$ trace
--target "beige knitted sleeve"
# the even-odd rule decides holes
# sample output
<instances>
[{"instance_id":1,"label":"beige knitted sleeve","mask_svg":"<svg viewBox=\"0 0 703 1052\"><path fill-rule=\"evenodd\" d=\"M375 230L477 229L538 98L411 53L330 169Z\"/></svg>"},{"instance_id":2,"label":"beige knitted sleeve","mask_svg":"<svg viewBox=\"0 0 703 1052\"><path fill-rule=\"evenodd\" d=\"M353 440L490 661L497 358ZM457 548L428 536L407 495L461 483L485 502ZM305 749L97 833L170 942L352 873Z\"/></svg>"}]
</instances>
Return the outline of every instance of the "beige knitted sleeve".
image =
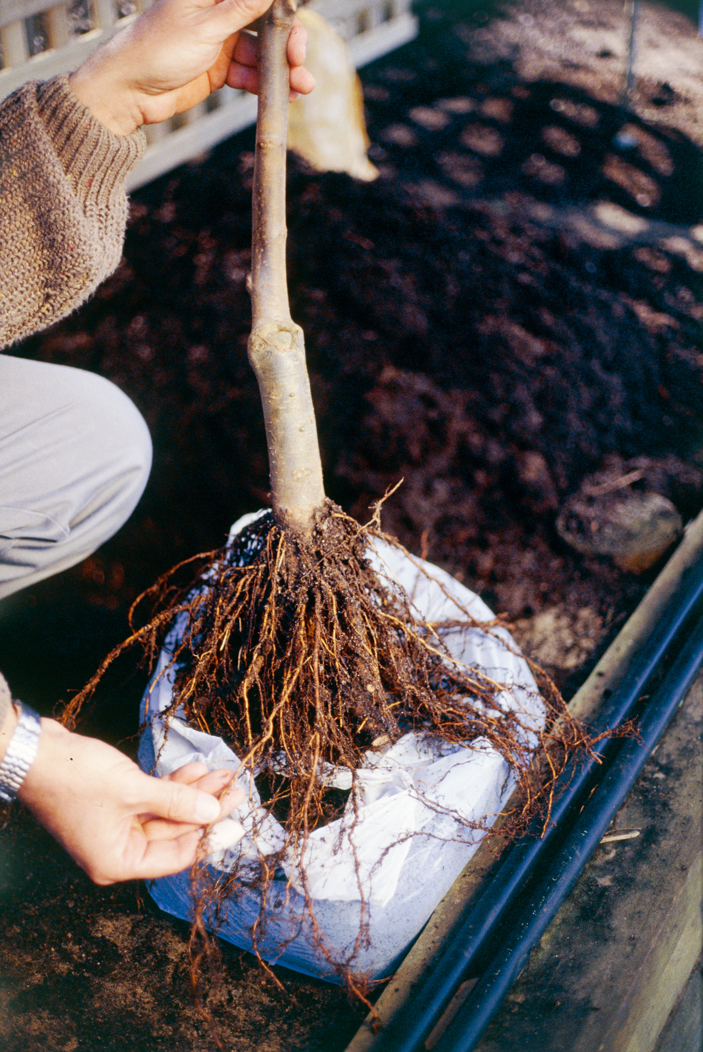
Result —
<instances>
[{"instance_id":1,"label":"beige knitted sleeve","mask_svg":"<svg viewBox=\"0 0 703 1052\"><path fill-rule=\"evenodd\" d=\"M70 91L66 74L42 84L34 82L25 85L0 105L0 347L12 343L68 314L94 291L97 285L115 269L121 256L128 205L123 180L144 153L145 141L142 131L123 138L115 135L92 116Z\"/></svg>"}]
</instances>

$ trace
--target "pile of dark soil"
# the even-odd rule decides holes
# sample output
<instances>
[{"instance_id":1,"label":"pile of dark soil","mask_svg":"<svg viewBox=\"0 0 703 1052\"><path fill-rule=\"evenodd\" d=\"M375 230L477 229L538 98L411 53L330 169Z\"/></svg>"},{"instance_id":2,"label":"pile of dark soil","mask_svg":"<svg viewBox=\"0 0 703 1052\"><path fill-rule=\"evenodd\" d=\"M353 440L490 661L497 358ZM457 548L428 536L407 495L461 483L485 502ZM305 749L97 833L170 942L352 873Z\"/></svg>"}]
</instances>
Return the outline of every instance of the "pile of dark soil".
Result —
<instances>
[{"instance_id":1,"label":"pile of dark soil","mask_svg":"<svg viewBox=\"0 0 703 1052\"><path fill-rule=\"evenodd\" d=\"M626 28L618 2L532 0L502 12L426 7L418 40L362 71L377 182L362 185L343 175L314 173L290 158L289 211L292 313L305 332L329 495L359 519L370 518L369 505L402 477L405 483L385 506L384 529L444 567L518 623L519 636L569 692L652 579L571 551L555 532L556 513L586 474L611 464L626 472L634 459L646 468L637 484L663 492L687 519L703 505L701 322L703 318L702 79L686 73L686 60L702 45L685 17L642 4L647 23L639 60L643 70L650 35L668 60L634 75L629 109L622 106ZM177 560L220 546L233 519L267 503L267 463L258 394L245 354L251 314L243 281L249 267L251 130L134 195L123 264L90 302L60 326L27 342L18 353L96 370L116 381L140 406L153 432L156 454L152 479L136 515L118 537L83 565L14 602L0 626L0 661L16 692L50 706L81 686L108 647L125 635L124 613L134 596ZM90 1049L200 1048L177 953L186 929L158 915L131 889L95 892L37 835L39 857L52 857L50 877L8 871L3 895L15 914L26 917L30 894L32 926L6 921L2 970L9 1009L0 1026L6 1049L18 1049L18 1022L33 1024L38 1047L87 1049L81 1013L95 1012L97 978L78 1008L56 985L84 959L110 992L91 1032ZM246 956L226 950L231 1000L215 1007L232 1032L232 1048L342 1048L355 1026L335 991L296 979L285 995L264 981L260 993ZM115 741L134 732L141 682L126 671L87 725ZM31 978L34 951L52 944L53 975ZM18 867L33 835L18 830L9 866ZM146 1000L133 1034L122 1024L141 996ZM152 932L152 956L140 951L136 930ZM66 1020L66 1044L56 1042L54 1012ZM294 1013L311 1013L309 1031ZM284 1033L292 1011L296 1030Z\"/></svg>"}]
</instances>

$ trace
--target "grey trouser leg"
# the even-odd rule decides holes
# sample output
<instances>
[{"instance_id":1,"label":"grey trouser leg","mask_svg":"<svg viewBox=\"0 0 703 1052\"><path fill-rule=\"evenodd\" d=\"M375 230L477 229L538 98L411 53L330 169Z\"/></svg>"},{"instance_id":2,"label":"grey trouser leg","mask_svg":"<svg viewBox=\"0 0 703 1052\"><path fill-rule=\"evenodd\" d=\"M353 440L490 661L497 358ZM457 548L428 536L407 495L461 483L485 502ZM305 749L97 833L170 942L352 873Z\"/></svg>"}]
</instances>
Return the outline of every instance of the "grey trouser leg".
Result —
<instances>
[{"instance_id":1,"label":"grey trouser leg","mask_svg":"<svg viewBox=\"0 0 703 1052\"><path fill-rule=\"evenodd\" d=\"M115 533L132 512L145 486L151 463L151 443L146 424L130 400L110 382L87 371L0 354L0 598L78 563Z\"/></svg>"}]
</instances>

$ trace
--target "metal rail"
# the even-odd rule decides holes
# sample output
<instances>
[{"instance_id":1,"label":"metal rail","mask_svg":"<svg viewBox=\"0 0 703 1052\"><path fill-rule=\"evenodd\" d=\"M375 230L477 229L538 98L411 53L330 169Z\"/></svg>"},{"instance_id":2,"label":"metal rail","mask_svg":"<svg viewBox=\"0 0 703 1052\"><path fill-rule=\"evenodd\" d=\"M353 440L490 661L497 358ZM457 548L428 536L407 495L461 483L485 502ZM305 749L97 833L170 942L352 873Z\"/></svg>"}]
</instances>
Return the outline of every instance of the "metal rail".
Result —
<instances>
[{"instance_id":1,"label":"metal rail","mask_svg":"<svg viewBox=\"0 0 703 1052\"><path fill-rule=\"evenodd\" d=\"M572 781L561 791L555 806L552 826L543 839L525 838L506 851L491 879L476 892L472 887L460 917L441 935L442 947L438 952L423 948L423 935L401 968L402 981L390 984L378 1004L379 1021L367 1020L348 1047L347 1052L410 1052L421 1047L444 1013L473 962L485 953L507 915L521 912L520 899L530 881L535 885L535 873L548 867L550 877L568 835L569 820L578 810L597 777L594 762L564 774ZM615 726L631 715L640 697L670 648L685 635L684 627L703 598L703 514L688 527L686 536L644 599L569 706L582 719L596 711L593 731ZM485 995L493 1013L513 979L506 986L493 984ZM621 756L620 743L611 741L598 749L601 757ZM475 1006L480 995L478 985L467 1003ZM424 941L439 938L435 930Z\"/></svg>"},{"instance_id":2,"label":"metal rail","mask_svg":"<svg viewBox=\"0 0 703 1052\"><path fill-rule=\"evenodd\" d=\"M696 625L637 724L638 738L626 740L565 838L541 881L530 896L514 926L488 970L484 973L434 1048L439 1052L471 1052L526 962L530 951L542 935L568 895L632 787L693 683L703 663L703 618Z\"/></svg>"}]
</instances>

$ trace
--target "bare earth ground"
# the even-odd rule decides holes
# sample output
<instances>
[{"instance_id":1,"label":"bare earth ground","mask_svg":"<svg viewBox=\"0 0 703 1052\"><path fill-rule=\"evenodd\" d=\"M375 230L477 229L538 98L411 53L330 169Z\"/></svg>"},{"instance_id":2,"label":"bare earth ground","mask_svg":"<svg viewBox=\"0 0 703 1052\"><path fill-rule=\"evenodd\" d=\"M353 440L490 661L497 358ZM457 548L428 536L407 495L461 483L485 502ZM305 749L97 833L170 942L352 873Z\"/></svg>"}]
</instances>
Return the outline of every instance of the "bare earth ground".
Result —
<instances>
[{"instance_id":1,"label":"bare earth ground","mask_svg":"<svg viewBox=\"0 0 703 1052\"><path fill-rule=\"evenodd\" d=\"M703 317L703 44L689 19L657 5L642 4L629 102L623 107L628 27L620 0L527 0L492 11L462 3L424 6L420 39L362 71L377 182L359 185L345 176L314 174L290 162L290 265L294 316L306 333L329 492L357 517L402 476L406 482L387 505L385 526L413 549L444 565L514 621L521 644L571 693L651 580L657 567L636 576L605 558L578 555L555 532L557 512L588 474L605 467L644 492L661 492L689 519L703 504L701 321ZM219 545L231 521L266 502L267 472L257 393L245 357L252 134L247 132L135 195L124 263L96 297L71 319L21 348L19 353L94 369L112 378L132 396L149 420L156 446L154 474L138 512L119 536L82 566L5 604L0 613L0 662L15 691L48 712L83 683L110 645L125 635L125 612L133 597L176 560ZM192 1002L186 956L187 926L158 913L140 885L96 890L29 821L19 818L3 832L0 865L0 1045L9 1052L205 1051L215 1047ZM209 1006L231 1050L343 1050L363 1014L335 988L280 971L282 990L244 953L224 947L224 978ZM126 663L111 677L84 728L132 750L143 675Z\"/></svg>"}]
</instances>

